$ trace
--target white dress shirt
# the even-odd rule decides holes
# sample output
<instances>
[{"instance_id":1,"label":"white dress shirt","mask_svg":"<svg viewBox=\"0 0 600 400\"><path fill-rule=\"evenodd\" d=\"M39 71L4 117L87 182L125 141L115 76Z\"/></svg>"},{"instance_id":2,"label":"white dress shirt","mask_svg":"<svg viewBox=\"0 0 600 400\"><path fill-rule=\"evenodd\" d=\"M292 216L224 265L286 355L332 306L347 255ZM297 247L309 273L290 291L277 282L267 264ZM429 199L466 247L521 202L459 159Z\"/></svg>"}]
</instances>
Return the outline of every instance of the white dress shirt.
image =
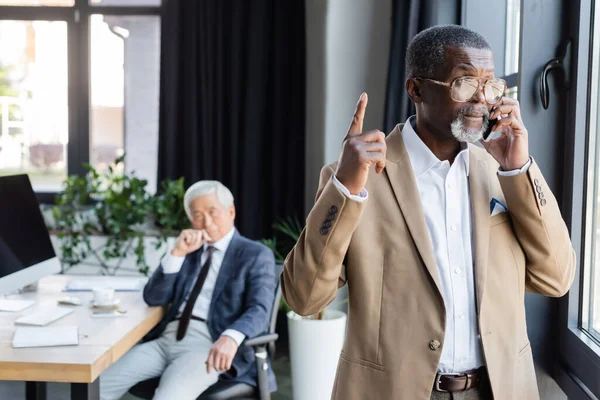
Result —
<instances>
[{"instance_id":1,"label":"white dress shirt","mask_svg":"<svg viewBox=\"0 0 600 400\"><path fill-rule=\"evenodd\" d=\"M438 370L445 373L462 372L485 365L477 324L477 316L475 294L471 212L468 176L469 172L469 152L467 144L463 144L462 148L452 164L438 159L424 143L416 133L413 125L417 122L414 117L410 117L402 129L403 140L410 159L419 192L431 243L441 282L446 313L446 325L444 343ZM358 195L352 196L334 175L334 183L343 194L356 201L365 201L368 196L365 189ZM526 171L531 163L531 159L522 169L510 171L499 171L500 175L511 176Z\"/></svg>"},{"instance_id":2,"label":"white dress shirt","mask_svg":"<svg viewBox=\"0 0 600 400\"><path fill-rule=\"evenodd\" d=\"M227 249L235 233L235 227L227 234L212 245L215 249L213 252L209 271L200 293L195 303L192 311L192 315L207 320L214 290L219 272ZM164 274L178 273L182 267L185 257L173 256L169 250L161 262ZM233 329L228 329L221 334L228 336L235 340L239 347L245 338L245 334ZM200 265L204 265L208 257L207 249L210 244L204 243L200 261ZM186 293L186 300L180 305L179 314L182 313L189 297L190 293ZM199 270L191 284L194 285L199 275Z\"/></svg>"}]
</instances>

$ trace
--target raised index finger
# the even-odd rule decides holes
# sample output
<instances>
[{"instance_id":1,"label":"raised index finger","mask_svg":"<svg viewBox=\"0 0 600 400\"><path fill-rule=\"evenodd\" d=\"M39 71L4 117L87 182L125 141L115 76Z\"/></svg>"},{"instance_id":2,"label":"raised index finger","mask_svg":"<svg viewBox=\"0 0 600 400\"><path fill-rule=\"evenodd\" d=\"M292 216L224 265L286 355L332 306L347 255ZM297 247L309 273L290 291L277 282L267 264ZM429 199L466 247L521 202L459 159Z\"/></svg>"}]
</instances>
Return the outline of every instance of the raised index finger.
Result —
<instances>
[{"instance_id":1,"label":"raised index finger","mask_svg":"<svg viewBox=\"0 0 600 400\"><path fill-rule=\"evenodd\" d=\"M347 138L359 135L362 133L364 117L368 101L368 97L366 93L362 93L357 104L355 112L351 123L347 133L346 138Z\"/></svg>"}]
</instances>

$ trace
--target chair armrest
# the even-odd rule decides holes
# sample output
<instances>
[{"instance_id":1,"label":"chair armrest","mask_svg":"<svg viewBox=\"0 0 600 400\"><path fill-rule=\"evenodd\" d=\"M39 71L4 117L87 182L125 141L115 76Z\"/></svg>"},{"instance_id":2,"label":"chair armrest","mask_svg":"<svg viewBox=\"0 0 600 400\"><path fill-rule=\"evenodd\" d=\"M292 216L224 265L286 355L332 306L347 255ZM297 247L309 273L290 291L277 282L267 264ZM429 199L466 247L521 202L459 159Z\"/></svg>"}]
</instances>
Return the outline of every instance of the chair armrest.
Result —
<instances>
[{"instance_id":1,"label":"chair armrest","mask_svg":"<svg viewBox=\"0 0 600 400\"><path fill-rule=\"evenodd\" d=\"M279 335L275 333L271 334L267 334L255 337L255 338L245 340L243 344L247 347L252 347L257 346L264 345L268 343L276 341L278 339Z\"/></svg>"}]
</instances>

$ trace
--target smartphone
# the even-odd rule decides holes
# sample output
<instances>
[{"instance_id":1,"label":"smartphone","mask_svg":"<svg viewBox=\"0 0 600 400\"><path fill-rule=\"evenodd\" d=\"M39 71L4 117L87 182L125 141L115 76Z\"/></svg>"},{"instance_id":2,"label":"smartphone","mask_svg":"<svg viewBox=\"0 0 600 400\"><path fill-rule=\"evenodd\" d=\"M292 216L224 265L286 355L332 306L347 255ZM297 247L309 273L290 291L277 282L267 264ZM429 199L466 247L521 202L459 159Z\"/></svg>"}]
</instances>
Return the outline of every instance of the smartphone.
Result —
<instances>
[{"instance_id":1,"label":"smartphone","mask_svg":"<svg viewBox=\"0 0 600 400\"><path fill-rule=\"evenodd\" d=\"M483 134L483 140L486 142L497 139L502 134L499 132L495 132L493 135L492 132L495 128L496 124L498 121L498 119L490 119L488 123L488 126L486 130ZM491 110L494 111L494 109Z\"/></svg>"}]
</instances>

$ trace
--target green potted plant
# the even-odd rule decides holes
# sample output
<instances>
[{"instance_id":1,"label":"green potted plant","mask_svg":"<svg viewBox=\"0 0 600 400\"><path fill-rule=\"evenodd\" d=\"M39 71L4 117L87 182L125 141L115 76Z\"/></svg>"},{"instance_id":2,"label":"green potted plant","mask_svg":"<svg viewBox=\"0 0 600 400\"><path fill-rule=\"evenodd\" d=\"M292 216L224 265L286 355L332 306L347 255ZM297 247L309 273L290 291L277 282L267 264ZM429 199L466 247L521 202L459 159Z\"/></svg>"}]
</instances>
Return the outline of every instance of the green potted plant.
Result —
<instances>
[{"instance_id":1,"label":"green potted plant","mask_svg":"<svg viewBox=\"0 0 600 400\"><path fill-rule=\"evenodd\" d=\"M85 176L70 176L64 182L63 191L57 195L52 213L53 219L50 233L55 233L59 241L64 273L76 265L85 264L99 267L102 274L112 275L121 269L126 269L123 264L127 258L133 258L135 267L141 274L148 275L150 268L146 260L148 247L158 250L165 246L169 237L176 236L180 230L188 226L189 222L183 206L184 186L183 179L161 181L159 193L154 196L147 191L147 181L136 176L134 172L128 174L121 172L125 155L119 158L102 174L88 164L84 165L88 172Z\"/></svg>"},{"instance_id":2,"label":"green potted plant","mask_svg":"<svg viewBox=\"0 0 600 400\"><path fill-rule=\"evenodd\" d=\"M275 233L271 238L263 239L260 241L273 251L277 265L279 274L283 269L283 264L286 257L293 248L301 234L303 229L301 222L297 216L289 216L289 217L277 220L273 225ZM291 309L282 297L280 305L280 309L286 313L292 310Z\"/></svg>"}]
</instances>

